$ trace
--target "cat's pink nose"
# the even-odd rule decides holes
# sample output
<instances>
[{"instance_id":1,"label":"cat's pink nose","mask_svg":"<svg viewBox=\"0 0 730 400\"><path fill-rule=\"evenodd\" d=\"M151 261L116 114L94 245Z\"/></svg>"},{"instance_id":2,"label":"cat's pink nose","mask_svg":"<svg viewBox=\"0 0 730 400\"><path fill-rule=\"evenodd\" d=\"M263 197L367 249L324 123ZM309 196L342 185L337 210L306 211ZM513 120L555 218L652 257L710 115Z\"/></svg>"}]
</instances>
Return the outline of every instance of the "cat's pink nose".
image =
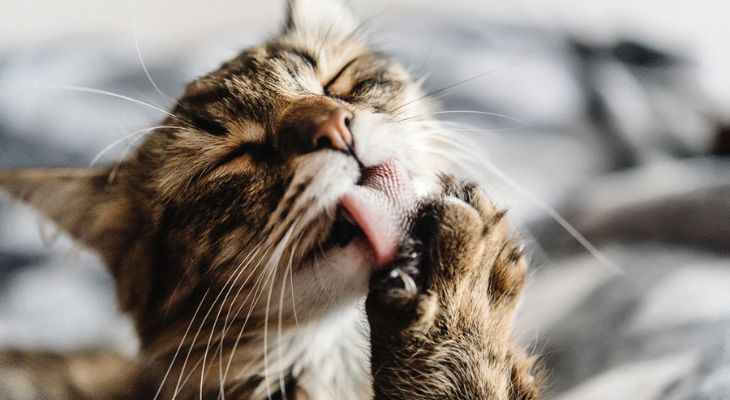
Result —
<instances>
[{"instance_id":1,"label":"cat's pink nose","mask_svg":"<svg viewBox=\"0 0 730 400\"><path fill-rule=\"evenodd\" d=\"M333 150L349 154L354 143L353 135L350 129L350 123L355 115L339 102L324 96L310 96L296 101L284 110L280 118L278 127L277 144L283 151L301 154L322 150Z\"/></svg>"},{"instance_id":2,"label":"cat's pink nose","mask_svg":"<svg viewBox=\"0 0 730 400\"><path fill-rule=\"evenodd\" d=\"M312 137L312 144L314 149L331 149L346 152L351 148L353 139L349 126L353 114L342 108L338 108L330 111L328 115L323 115L324 118L316 124Z\"/></svg>"}]
</instances>

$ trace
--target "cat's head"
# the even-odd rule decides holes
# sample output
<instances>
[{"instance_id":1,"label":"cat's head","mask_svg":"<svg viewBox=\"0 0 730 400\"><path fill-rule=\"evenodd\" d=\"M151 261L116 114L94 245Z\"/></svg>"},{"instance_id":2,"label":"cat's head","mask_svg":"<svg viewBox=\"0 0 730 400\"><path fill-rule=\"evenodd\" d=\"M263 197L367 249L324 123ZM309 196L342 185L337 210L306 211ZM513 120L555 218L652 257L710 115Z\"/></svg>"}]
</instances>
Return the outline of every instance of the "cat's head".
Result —
<instances>
[{"instance_id":1,"label":"cat's head","mask_svg":"<svg viewBox=\"0 0 730 400\"><path fill-rule=\"evenodd\" d=\"M394 258L403 219L418 197L430 192L439 168L427 100L411 76L393 60L369 47L351 13L334 1L300 0L291 2L283 32L264 44L248 49L213 72L192 82L160 128L153 130L133 156L118 165L98 170L15 171L0 174L0 185L35 206L86 245L100 253L116 278L122 305L140 319L160 310L183 307L189 310L207 293L227 293L224 302L253 304L253 314L274 311L281 305L284 320L291 320L293 303L301 319L364 294L371 271Z\"/></svg>"}]
</instances>

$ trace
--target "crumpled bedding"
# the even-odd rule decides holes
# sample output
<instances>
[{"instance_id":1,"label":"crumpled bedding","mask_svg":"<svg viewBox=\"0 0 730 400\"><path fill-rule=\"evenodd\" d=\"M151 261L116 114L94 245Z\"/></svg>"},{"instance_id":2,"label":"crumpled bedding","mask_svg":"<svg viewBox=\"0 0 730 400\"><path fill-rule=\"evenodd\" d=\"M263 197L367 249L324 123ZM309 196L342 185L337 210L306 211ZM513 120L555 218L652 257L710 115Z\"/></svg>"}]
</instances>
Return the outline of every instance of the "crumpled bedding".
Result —
<instances>
[{"instance_id":1,"label":"crumpled bedding","mask_svg":"<svg viewBox=\"0 0 730 400\"><path fill-rule=\"evenodd\" d=\"M472 127L461 129L482 146L481 169L469 171L501 205L510 208L510 216L525 239L533 267L518 323L520 335L541 358L550 384L549 399L730 399L730 173L726 105L713 104L697 83L692 57L633 38L602 43L565 33L462 16L452 17L423 13L395 14L380 19L376 41L418 75L427 74L426 89L435 91L462 82L436 95L444 111L439 118ZM102 162L113 162L134 147L137 136L121 139L162 119L156 110L119 98L77 89L83 87L109 91L166 108L189 80L234 54L223 43L253 43L255 38L235 38L190 48L181 54L162 56L145 54L148 69L165 96L158 94L147 79L134 50L109 38L74 37L0 56L0 168L52 166L85 166L110 143L119 143L102 157ZM134 352L134 337L129 321L115 313L112 283L96 260L23 207L4 200L0 204L0 345L23 347L43 346L62 350L103 345L127 353ZM572 226L588 240L588 246L569 233Z\"/></svg>"}]
</instances>

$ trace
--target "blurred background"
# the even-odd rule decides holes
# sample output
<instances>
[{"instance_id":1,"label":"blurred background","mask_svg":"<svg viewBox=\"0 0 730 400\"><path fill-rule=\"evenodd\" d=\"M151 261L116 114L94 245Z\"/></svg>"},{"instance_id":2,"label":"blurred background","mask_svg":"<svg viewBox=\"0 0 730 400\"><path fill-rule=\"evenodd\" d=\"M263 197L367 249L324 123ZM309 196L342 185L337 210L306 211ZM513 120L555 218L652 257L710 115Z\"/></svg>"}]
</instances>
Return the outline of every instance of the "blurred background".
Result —
<instances>
[{"instance_id":1,"label":"blurred background","mask_svg":"<svg viewBox=\"0 0 730 400\"><path fill-rule=\"evenodd\" d=\"M426 80L427 91L464 82L438 95L445 119L482 144L485 159L473 172L501 205L508 207L534 264L518 323L520 335L543 360L550 383L550 399L730 399L730 70L730 3L726 0L602 0L421 1L351 0L349 5L362 20L370 19L372 42ZM283 17L284 1L216 0L128 0L0 1L0 168L88 166L98 155L101 163L113 163L140 142L129 134L157 123L162 115L137 100L166 109L190 79L205 73L243 48L275 33ZM128 321L116 313L112 283L97 260L26 209L5 199L0 200L0 346L65 350L103 346L133 355L136 341ZM141 60L164 95L158 94L146 75Z\"/></svg>"}]
</instances>

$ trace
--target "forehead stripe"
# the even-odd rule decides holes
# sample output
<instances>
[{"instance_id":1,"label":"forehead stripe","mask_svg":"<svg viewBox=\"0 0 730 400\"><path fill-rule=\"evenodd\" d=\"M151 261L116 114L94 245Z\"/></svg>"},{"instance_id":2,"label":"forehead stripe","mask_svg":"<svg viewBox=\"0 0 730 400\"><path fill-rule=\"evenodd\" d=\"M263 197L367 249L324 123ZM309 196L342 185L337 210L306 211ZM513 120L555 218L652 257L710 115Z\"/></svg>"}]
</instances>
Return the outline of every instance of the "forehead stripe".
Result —
<instances>
[{"instance_id":1,"label":"forehead stripe","mask_svg":"<svg viewBox=\"0 0 730 400\"><path fill-rule=\"evenodd\" d=\"M294 55L302 59L314 68L316 68L318 64L317 60L307 51L300 48L277 44L270 47L268 49L272 56L276 57L280 57L284 54Z\"/></svg>"},{"instance_id":2,"label":"forehead stripe","mask_svg":"<svg viewBox=\"0 0 730 400\"><path fill-rule=\"evenodd\" d=\"M230 90L226 87L221 85L213 85L199 90L194 93L184 96L182 100L186 103L193 106L204 106L210 103L222 100L231 96Z\"/></svg>"}]
</instances>

